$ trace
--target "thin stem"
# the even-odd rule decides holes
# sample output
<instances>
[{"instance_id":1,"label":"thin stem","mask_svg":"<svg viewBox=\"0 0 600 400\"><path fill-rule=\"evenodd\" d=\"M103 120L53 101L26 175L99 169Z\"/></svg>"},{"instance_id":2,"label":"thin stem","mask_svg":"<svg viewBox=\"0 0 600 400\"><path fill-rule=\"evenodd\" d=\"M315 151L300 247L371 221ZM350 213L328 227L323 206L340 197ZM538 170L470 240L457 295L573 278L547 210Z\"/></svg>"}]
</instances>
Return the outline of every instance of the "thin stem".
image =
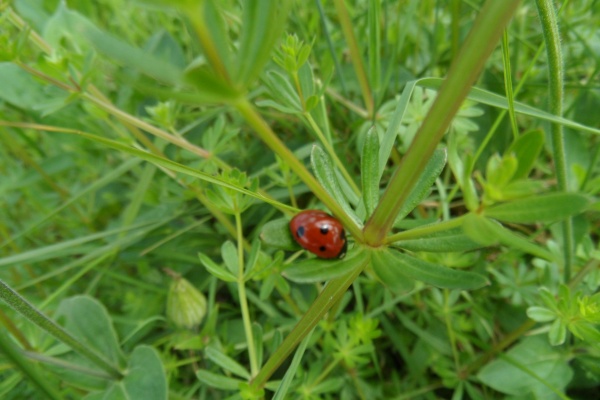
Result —
<instances>
[{"instance_id":1,"label":"thin stem","mask_svg":"<svg viewBox=\"0 0 600 400\"><path fill-rule=\"evenodd\" d=\"M358 44L352 28L352 23L345 4L343 0L334 0L334 4L337 12L339 21L341 25L344 36L348 45L351 59L361 90L366 108L370 119L374 114L374 101L373 97Z\"/></svg>"},{"instance_id":2,"label":"thin stem","mask_svg":"<svg viewBox=\"0 0 600 400\"><path fill-rule=\"evenodd\" d=\"M256 376L259 370L258 362L252 328L252 321L250 317L247 297L246 294L244 274L244 240L242 227L241 214L236 211L235 218L237 231L238 271L237 282L240 305L247 344L250 363L251 373L252 376Z\"/></svg>"},{"instance_id":3,"label":"thin stem","mask_svg":"<svg viewBox=\"0 0 600 400\"><path fill-rule=\"evenodd\" d=\"M251 126L262 141L283 160L287 162L290 167L304 182L319 200L321 200L329 209L342 223L345 227L354 237L356 241L362 242L362 233L360 229L356 224L343 210L340 206L319 183L316 179L277 136L252 105L247 99L241 99L233 104Z\"/></svg>"},{"instance_id":4,"label":"thin stem","mask_svg":"<svg viewBox=\"0 0 600 400\"><path fill-rule=\"evenodd\" d=\"M304 116L322 144L327 152L333 160L338 169L341 173L352 189L357 196L361 196L360 190L354 181L344 165L337 155L333 147L329 141L327 141L322 131L318 125L314 120L310 114L311 113L305 112Z\"/></svg>"},{"instance_id":5,"label":"thin stem","mask_svg":"<svg viewBox=\"0 0 600 400\"><path fill-rule=\"evenodd\" d=\"M556 13L553 2L549 0L535 0L542 27L547 54L548 63L550 112L557 117L561 117L563 113L563 102L564 92L562 51ZM552 122L551 127L552 143L557 182L560 190L564 192L568 191L568 178L564 134L562 124ZM564 261L564 282L570 281L574 246L572 218L567 218L562 222Z\"/></svg>"}]
</instances>

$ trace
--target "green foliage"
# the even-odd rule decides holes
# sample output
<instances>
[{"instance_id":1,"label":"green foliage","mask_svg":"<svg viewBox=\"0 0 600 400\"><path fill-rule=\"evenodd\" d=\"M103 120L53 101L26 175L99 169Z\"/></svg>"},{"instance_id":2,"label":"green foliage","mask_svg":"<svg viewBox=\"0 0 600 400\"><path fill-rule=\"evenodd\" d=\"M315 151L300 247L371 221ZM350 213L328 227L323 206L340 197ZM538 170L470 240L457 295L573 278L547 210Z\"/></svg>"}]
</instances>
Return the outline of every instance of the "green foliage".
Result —
<instances>
[{"instance_id":1,"label":"green foliage","mask_svg":"<svg viewBox=\"0 0 600 400\"><path fill-rule=\"evenodd\" d=\"M409 399L591 398L600 386L600 271L598 267L598 136L600 98L594 85L600 59L593 0L563 3L556 22L551 1L537 0L538 16L519 1L451 2L318 1L314 3L269 0L91 1L16 0L0 5L0 367L0 398L263 399ZM349 250L343 259L323 260L302 249L289 233L289 220L300 209L323 209L344 224Z\"/></svg>"}]
</instances>

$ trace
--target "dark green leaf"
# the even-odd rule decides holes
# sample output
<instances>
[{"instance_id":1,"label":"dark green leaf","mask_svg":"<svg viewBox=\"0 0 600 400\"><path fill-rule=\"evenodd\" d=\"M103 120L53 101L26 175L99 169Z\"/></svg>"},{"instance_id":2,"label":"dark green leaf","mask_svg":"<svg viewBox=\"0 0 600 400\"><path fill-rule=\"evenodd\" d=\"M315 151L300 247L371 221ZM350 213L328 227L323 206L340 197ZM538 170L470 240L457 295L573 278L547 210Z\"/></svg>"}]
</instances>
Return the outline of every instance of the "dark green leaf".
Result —
<instances>
[{"instance_id":1,"label":"dark green leaf","mask_svg":"<svg viewBox=\"0 0 600 400\"><path fill-rule=\"evenodd\" d=\"M520 223L547 222L560 220L580 213L584 211L590 203L588 198L583 195L575 193L552 193L550 194L537 196L516 200L487 208L485 211L485 216L507 222Z\"/></svg>"},{"instance_id":2,"label":"dark green leaf","mask_svg":"<svg viewBox=\"0 0 600 400\"><path fill-rule=\"evenodd\" d=\"M429 193L433 184L442 171L446 163L447 153L445 149L436 149L415 185L412 189L405 202L402 206L396 220L396 222L400 221L428 196Z\"/></svg>"},{"instance_id":3,"label":"dark green leaf","mask_svg":"<svg viewBox=\"0 0 600 400\"><path fill-rule=\"evenodd\" d=\"M545 138L542 130L533 130L522 134L513 142L507 152L507 153L515 155L518 161L518 167L514 174L513 179L516 180L526 178L537 160L540 153L543 148Z\"/></svg>"},{"instance_id":4,"label":"dark green leaf","mask_svg":"<svg viewBox=\"0 0 600 400\"><path fill-rule=\"evenodd\" d=\"M484 276L471 272L451 269L416 258L392 249L387 250L392 257L386 258L395 262L395 267L400 267L403 273L413 279L421 281L442 288L471 290L480 288L488 284L488 280Z\"/></svg>"},{"instance_id":5,"label":"dark green leaf","mask_svg":"<svg viewBox=\"0 0 600 400\"><path fill-rule=\"evenodd\" d=\"M470 212L463 220L463 228L466 234L473 240L480 243L485 246L489 246L499 243L534 255L551 261L555 259L554 255L546 249L532 243L525 238L505 228L498 222Z\"/></svg>"},{"instance_id":6,"label":"dark green leaf","mask_svg":"<svg viewBox=\"0 0 600 400\"><path fill-rule=\"evenodd\" d=\"M125 390L129 399L164 400L168 399L168 386L164 368L158 354L153 347L142 345L135 348L129 359L128 372L123 381Z\"/></svg>"},{"instance_id":7,"label":"dark green leaf","mask_svg":"<svg viewBox=\"0 0 600 400\"><path fill-rule=\"evenodd\" d=\"M397 241L393 243L396 246L412 251L443 252L457 252L474 250L481 247L481 244L472 240L468 235L463 232L462 228L455 228L453 229L438 232L422 237L411 239Z\"/></svg>"},{"instance_id":8,"label":"dark green leaf","mask_svg":"<svg viewBox=\"0 0 600 400\"><path fill-rule=\"evenodd\" d=\"M372 126L368 131L363 146L361 161L361 177L363 201L365 205L367 217L371 215L379 200L379 178L378 174L379 156L379 141L376 126Z\"/></svg>"},{"instance_id":9,"label":"dark green leaf","mask_svg":"<svg viewBox=\"0 0 600 400\"><path fill-rule=\"evenodd\" d=\"M238 390L239 385L244 382L244 381L227 377L223 375L218 374L205 370L198 370L196 373L197 378L203 383L211 387L223 390Z\"/></svg>"},{"instance_id":10,"label":"dark green leaf","mask_svg":"<svg viewBox=\"0 0 600 400\"><path fill-rule=\"evenodd\" d=\"M283 275L287 278L295 282L303 283L322 282L338 277L364 265L366 254L361 248L355 248L349 252L345 258L341 259L322 259L314 258L295 263L284 270Z\"/></svg>"},{"instance_id":11,"label":"dark green leaf","mask_svg":"<svg viewBox=\"0 0 600 400\"><path fill-rule=\"evenodd\" d=\"M538 336L527 337L507 352L502 359L495 360L483 367L477 375L478 379L484 384L502 393L523 398L547 399L556 398L556 392L562 393L572 378L573 374L566 355L561 353L560 349L552 348L544 337Z\"/></svg>"},{"instance_id":12,"label":"dark green leaf","mask_svg":"<svg viewBox=\"0 0 600 400\"><path fill-rule=\"evenodd\" d=\"M374 250L370 252L371 258L371 265L375 274L381 283L388 287L391 290L398 293L406 293L413 289L415 284L414 280L405 274L403 268L396 261L389 251L382 251Z\"/></svg>"}]
</instances>

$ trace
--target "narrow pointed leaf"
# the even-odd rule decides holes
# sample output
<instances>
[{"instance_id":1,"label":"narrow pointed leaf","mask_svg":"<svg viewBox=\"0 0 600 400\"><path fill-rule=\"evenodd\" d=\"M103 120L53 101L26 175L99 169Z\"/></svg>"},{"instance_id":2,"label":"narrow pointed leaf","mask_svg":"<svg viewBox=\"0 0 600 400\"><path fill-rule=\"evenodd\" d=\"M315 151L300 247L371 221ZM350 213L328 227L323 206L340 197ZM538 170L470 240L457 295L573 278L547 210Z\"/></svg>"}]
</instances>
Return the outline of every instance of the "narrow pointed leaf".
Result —
<instances>
[{"instance_id":1,"label":"narrow pointed leaf","mask_svg":"<svg viewBox=\"0 0 600 400\"><path fill-rule=\"evenodd\" d=\"M519 223L547 222L560 220L583 212L589 204L589 200L586 196L575 193L554 193L546 195L536 196L523 199L516 200L491 207L485 210L485 216L506 222Z\"/></svg>"},{"instance_id":2,"label":"narrow pointed leaf","mask_svg":"<svg viewBox=\"0 0 600 400\"><path fill-rule=\"evenodd\" d=\"M379 178L378 173L379 141L376 126L373 126L367 133L365 142L363 146L361 161L361 176L363 201L366 209L366 215L370 216L376 206L379 199Z\"/></svg>"},{"instance_id":3,"label":"narrow pointed leaf","mask_svg":"<svg viewBox=\"0 0 600 400\"><path fill-rule=\"evenodd\" d=\"M389 251L379 251L375 250L370 252L371 260L371 265L375 274L382 284L397 293L406 293L413 289L415 285L415 280L405 274L402 266L398 263L396 261Z\"/></svg>"},{"instance_id":4,"label":"narrow pointed leaf","mask_svg":"<svg viewBox=\"0 0 600 400\"><path fill-rule=\"evenodd\" d=\"M350 252L345 258L337 260L331 260L314 258L296 263L284 270L283 275L287 278L295 282L302 283L306 283L321 282L336 278L350 272L364 264L366 257L366 253L360 248Z\"/></svg>"},{"instance_id":5,"label":"narrow pointed leaf","mask_svg":"<svg viewBox=\"0 0 600 400\"><path fill-rule=\"evenodd\" d=\"M451 269L416 258L392 249L388 250L392 257L389 259L393 259L406 275L413 279L422 281L431 285L442 288L471 290L480 288L488 284L488 280L484 276L471 272Z\"/></svg>"},{"instance_id":6,"label":"narrow pointed leaf","mask_svg":"<svg viewBox=\"0 0 600 400\"><path fill-rule=\"evenodd\" d=\"M234 282L238 279L229 271L222 266L217 264L213 261L207 256L201 253L198 253L201 262L205 267L209 273L221 280L228 282Z\"/></svg>"},{"instance_id":7,"label":"narrow pointed leaf","mask_svg":"<svg viewBox=\"0 0 600 400\"><path fill-rule=\"evenodd\" d=\"M219 366L225 370L230 372L244 379L250 379L250 374L242 365L213 346L208 346L205 351L206 357Z\"/></svg>"}]
</instances>

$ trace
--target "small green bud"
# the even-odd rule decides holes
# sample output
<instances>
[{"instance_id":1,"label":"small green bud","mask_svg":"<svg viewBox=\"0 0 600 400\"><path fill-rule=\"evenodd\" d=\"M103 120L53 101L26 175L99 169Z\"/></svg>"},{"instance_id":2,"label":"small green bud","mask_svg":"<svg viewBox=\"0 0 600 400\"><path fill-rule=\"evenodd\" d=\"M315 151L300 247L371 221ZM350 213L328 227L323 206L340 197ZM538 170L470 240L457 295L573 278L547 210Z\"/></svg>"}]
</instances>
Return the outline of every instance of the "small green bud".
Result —
<instances>
[{"instance_id":1,"label":"small green bud","mask_svg":"<svg viewBox=\"0 0 600 400\"><path fill-rule=\"evenodd\" d=\"M185 279L180 277L174 277L169 290L167 301L167 317L175 323L179 327L191 329L196 327L202 322L207 310L207 302L205 296Z\"/></svg>"}]
</instances>

